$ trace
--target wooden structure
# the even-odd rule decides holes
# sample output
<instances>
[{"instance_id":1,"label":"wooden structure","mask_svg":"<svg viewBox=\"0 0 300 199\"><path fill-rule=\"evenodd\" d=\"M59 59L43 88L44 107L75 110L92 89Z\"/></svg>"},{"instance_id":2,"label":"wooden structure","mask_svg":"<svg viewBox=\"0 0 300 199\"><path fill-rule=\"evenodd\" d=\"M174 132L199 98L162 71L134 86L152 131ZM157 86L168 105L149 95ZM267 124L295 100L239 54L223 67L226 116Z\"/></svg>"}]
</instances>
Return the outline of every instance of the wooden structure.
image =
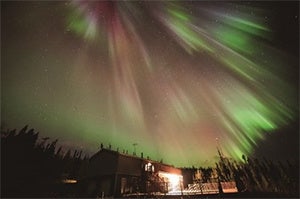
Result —
<instances>
[{"instance_id":1,"label":"wooden structure","mask_svg":"<svg viewBox=\"0 0 300 199\"><path fill-rule=\"evenodd\" d=\"M88 185L87 188L89 193L94 196L121 196L129 194L136 194L141 193L145 194L156 193L167 193L174 190L172 189L182 189L182 181L181 170L166 164L148 159L144 159L142 154L140 157L121 153L108 149L103 148L91 157L90 160L88 172L88 176L85 180Z\"/></svg>"}]
</instances>

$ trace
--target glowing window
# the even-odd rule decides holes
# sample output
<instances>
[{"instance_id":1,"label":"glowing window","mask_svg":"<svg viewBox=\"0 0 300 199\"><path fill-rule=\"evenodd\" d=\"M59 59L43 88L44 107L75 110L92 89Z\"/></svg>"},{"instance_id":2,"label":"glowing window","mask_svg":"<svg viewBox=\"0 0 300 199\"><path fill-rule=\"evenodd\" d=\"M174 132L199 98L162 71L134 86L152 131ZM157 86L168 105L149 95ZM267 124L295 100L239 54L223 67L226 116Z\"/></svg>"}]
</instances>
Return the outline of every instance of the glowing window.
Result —
<instances>
[{"instance_id":1,"label":"glowing window","mask_svg":"<svg viewBox=\"0 0 300 199\"><path fill-rule=\"evenodd\" d=\"M154 167L150 162L146 164L145 167L145 171L154 172Z\"/></svg>"}]
</instances>

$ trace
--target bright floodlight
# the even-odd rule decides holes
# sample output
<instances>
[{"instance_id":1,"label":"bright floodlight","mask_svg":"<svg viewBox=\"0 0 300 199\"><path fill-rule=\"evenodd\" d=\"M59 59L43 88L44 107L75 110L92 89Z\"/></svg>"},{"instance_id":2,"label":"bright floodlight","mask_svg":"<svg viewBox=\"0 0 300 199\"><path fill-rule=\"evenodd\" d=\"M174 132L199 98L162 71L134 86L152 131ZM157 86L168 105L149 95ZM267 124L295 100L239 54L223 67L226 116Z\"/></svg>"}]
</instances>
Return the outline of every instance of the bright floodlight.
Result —
<instances>
[{"instance_id":1,"label":"bright floodlight","mask_svg":"<svg viewBox=\"0 0 300 199\"><path fill-rule=\"evenodd\" d=\"M182 175L174 174L163 172L160 171L159 174L159 176L166 179L168 183L168 191L169 193L180 192L181 190L182 179Z\"/></svg>"}]
</instances>

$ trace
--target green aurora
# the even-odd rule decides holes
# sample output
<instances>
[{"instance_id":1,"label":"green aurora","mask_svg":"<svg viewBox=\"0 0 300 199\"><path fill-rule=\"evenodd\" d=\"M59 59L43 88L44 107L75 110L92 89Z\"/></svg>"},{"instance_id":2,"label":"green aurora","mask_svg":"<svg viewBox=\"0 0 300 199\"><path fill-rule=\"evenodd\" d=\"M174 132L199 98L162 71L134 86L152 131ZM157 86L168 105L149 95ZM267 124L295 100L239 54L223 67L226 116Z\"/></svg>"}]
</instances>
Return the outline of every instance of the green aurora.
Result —
<instances>
[{"instance_id":1,"label":"green aurora","mask_svg":"<svg viewBox=\"0 0 300 199\"><path fill-rule=\"evenodd\" d=\"M166 162L177 166L210 165L217 159L216 146L221 147L225 154L237 160L241 160L243 154L251 155L258 143L264 140L266 134L274 132L296 120L298 112L297 52L291 53L278 44L277 26L272 23L278 14L267 10L264 5L238 2L231 3L185 2L139 2L75 1L73 2L1 2L2 19L1 86L2 90L1 103L2 112L1 123L2 128L21 128L27 124L41 132L42 137L58 138L61 145L73 148L80 148L91 154L98 150L101 142L107 147L111 143L113 150L133 152L133 143L138 143L137 152L156 160L162 159ZM293 20L290 26L290 32L297 28L298 18L290 11ZM297 44L299 35L290 33Z\"/></svg>"}]
</instances>

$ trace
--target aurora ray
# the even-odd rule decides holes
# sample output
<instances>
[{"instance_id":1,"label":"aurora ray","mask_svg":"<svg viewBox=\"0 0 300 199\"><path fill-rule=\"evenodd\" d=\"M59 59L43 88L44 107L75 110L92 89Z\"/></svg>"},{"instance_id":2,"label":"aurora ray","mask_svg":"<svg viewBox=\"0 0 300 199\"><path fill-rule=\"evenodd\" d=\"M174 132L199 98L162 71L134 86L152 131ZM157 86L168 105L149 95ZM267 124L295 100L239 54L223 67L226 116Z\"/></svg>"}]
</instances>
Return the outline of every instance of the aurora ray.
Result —
<instances>
[{"instance_id":1,"label":"aurora ray","mask_svg":"<svg viewBox=\"0 0 300 199\"><path fill-rule=\"evenodd\" d=\"M116 148L131 150L132 143L139 143L137 151L143 151L146 155L158 160L162 158L167 162L180 166L211 164L214 160L216 153L216 138L226 154L238 160L242 158L242 154L251 155L257 143L265 139L266 132L273 132L287 125L297 117L297 85L289 78L297 65L297 58L276 46L275 33L271 24L266 19L274 14L259 6L241 2L225 3L191 2L103 1L77 1L49 3L49 10L43 7L48 21L55 12L60 22L57 30L52 30L51 40L43 39L43 45L34 41L33 51L27 53L27 57L16 61L10 56L5 56L3 73L5 74L3 90L4 120L9 126L15 123L7 118L15 118L16 123L24 121L45 131L61 129L66 132L53 134L69 145L74 146L84 145L90 151L95 151L100 143L111 144ZM28 80L24 77L13 81L7 78L16 72L9 65L20 65L24 63L30 69L19 69L25 74L32 74L33 79ZM35 61L28 58L43 54L38 50L47 45L51 52L45 52L45 58ZM4 42L7 52L17 52L17 43L10 45ZM24 9L39 9L30 4L25 4ZM31 17L25 24L38 23ZM34 116L26 118L23 109ZM59 41L64 41L65 46L60 49ZM47 31L39 30L43 33L37 32L38 38ZM35 17L42 16L41 12L36 12ZM28 38L31 30L25 30ZM20 49L20 53L25 53L25 49ZM41 70L44 66L48 71Z\"/></svg>"}]
</instances>

